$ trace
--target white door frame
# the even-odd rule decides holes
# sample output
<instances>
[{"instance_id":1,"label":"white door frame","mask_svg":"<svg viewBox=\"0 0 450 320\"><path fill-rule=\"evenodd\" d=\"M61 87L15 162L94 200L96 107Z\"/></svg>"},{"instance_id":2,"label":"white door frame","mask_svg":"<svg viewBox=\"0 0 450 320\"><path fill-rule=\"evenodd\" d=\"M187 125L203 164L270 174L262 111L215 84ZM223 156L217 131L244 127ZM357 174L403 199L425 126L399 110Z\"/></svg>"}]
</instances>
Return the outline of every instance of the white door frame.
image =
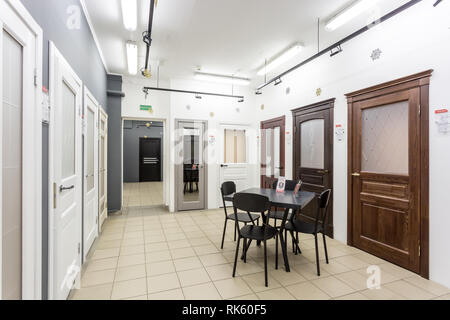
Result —
<instances>
[{"instance_id":1,"label":"white door frame","mask_svg":"<svg viewBox=\"0 0 450 320\"><path fill-rule=\"evenodd\" d=\"M70 70L82 91L83 85L81 80L76 74L56 47L52 41L50 41L49 60L49 83L50 103L51 107L50 112L49 139L49 173L48 188L49 192L48 197L48 205L49 209L48 216L48 296L49 300L56 299L54 289L57 272L55 269L56 260L55 262L55 218L54 197L57 192L55 189L55 166L54 162L55 150L55 115L56 97L54 88L56 84L55 74L57 70L55 69L56 63L63 63ZM80 173L76 180L80 187L80 191L77 195L77 200L80 205L78 216L79 220L78 224L79 230L79 243L82 244L82 204L82 194L81 190L83 173L81 169L82 158L76 164L76 172ZM82 94L81 94L78 113L74 116L81 118L82 106ZM75 134L79 133L79 139L81 142L81 134L83 133L75 128ZM81 272L81 254L78 266ZM79 272L76 280L79 281ZM80 149L82 150L80 141Z\"/></svg>"},{"instance_id":2,"label":"white door frame","mask_svg":"<svg viewBox=\"0 0 450 320\"><path fill-rule=\"evenodd\" d=\"M100 105L99 111L98 128L99 128L98 133L99 162L100 163L100 152L104 152L104 163L103 165L105 169L104 180L103 182L104 186L104 195L105 201L104 199L105 204L103 212L100 211L101 206L100 189L98 190L99 198L98 196L99 202L99 207L98 205L99 215L98 232L101 233L103 224L107 218L108 212L108 198L107 194L108 188L107 189L108 173L108 115ZM101 137L104 136L104 150L101 150ZM102 132L101 123L102 119L105 119L105 127ZM98 180L100 177L100 171L98 172ZM99 185L101 184L99 179ZM100 169L100 164L98 169Z\"/></svg>"},{"instance_id":3,"label":"white door frame","mask_svg":"<svg viewBox=\"0 0 450 320\"><path fill-rule=\"evenodd\" d=\"M22 193L22 298L28 300L41 299L42 276L41 271L42 261L42 123L42 109L41 105L42 85L42 53L43 39L42 30L19 0L0 0L0 32L5 29L20 42L26 43L26 39L20 39L20 26L25 26L34 34L35 48L32 53L24 46L24 79L34 79L34 88L24 87L23 102L23 157L22 168L23 172ZM2 219L0 219L0 251L2 247ZM0 77L0 102L2 99L2 77ZM1 199L2 187L0 182L0 208L2 207ZM2 287L2 272L0 272L0 288ZM0 254L0 271L2 266L2 254ZM0 165L2 160L1 153L2 148L0 144ZM34 61L34 67L31 66L30 60ZM2 121L0 112L0 126ZM0 63L0 75L2 66ZM0 57L3 51L0 50ZM2 173L0 171L0 181ZM2 294L0 289L0 299Z\"/></svg>"},{"instance_id":4,"label":"white door frame","mask_svg":"<svg viewBox=\"0 0 450 320\"><path fill-rule=\"evenodd\" d=\"M94 132L93 136L94 142L93 144L94 148L94 189L90 192L94 192L93 198L95 202L94 206L95 210L96 222L95 234L93 236L95 240L98 236L98 225L99 221L98 219L99 215L98 208L98 192L99 194L98 185L98 159L99 151L98 144L99 134L98 136L99 128L99 112L100 106L96 99L86 86L84 86L84 117L83 126L84 145L83 188L83 259L85 260L93 242L89 244L85 243L86 238L84 226L87 209L87 203L86 199L88 195L86 191L87 189L87 164L88 160L87 143L88 117L87 119L88 109L92 108L88 104L89 99L94 105Z\"/></svg>"}]
</instances>

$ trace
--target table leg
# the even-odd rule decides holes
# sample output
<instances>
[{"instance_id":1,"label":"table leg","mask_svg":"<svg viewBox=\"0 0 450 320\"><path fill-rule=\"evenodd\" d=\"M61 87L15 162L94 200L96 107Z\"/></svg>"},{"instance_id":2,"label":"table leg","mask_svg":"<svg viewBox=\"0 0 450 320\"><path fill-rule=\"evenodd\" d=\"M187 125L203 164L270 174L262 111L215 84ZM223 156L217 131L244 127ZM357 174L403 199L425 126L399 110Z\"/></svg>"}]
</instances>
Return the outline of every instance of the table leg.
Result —
<instances>
[{"instance_id":1,"label":"table leg","mask_svg":"<svg viewBox=\"0 0 450 320\"><path fill-rule=\"evenodd\" d=\"M280 240L283 256L284 259L286 272L290 272L290 268L288 259L286 247L285 243L286 239L284 239L284 229L286 220L284 218L283 221L280 231ZM285 216L286 218L290 209L286 209Z\"/></svg>"}]
</instances>

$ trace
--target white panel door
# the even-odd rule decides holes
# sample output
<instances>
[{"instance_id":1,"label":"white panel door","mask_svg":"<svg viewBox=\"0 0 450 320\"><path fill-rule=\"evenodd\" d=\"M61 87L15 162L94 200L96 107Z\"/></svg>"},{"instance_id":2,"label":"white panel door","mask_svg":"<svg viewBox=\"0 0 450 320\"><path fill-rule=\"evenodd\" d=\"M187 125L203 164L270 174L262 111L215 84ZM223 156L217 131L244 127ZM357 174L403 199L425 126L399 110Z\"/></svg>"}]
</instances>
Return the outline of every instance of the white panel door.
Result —
<instances>
[{"instance_id":1,"label":"white panel door","mask_svg":"<svg viewBox=\"0 0 450 320\"><path fill-rule=\"evenodd\" d=\"M49 275L49 294L51 299L66 299L79 276L81 268L82 175L82 84L80 80L60 53L51 42L50 51L50 92L52 108L50 126L50 158L49 163L51 190L50 238L49 245L50 252Z\"/></svg>"},{"instance_id":2,"label":"white panel door","mask_svg":"<svg viewBox=\"0 0 450 320\"><path fill-rule=\"evenodd\" d=\"M108 131L108 117L106 113L100 107L99 120L99 169L98 173L99 185L99 232L101 232L104 221L107 219L108 210L107 201L107 159Z\"/></svg>"},{"instance_id":3,"label":"white panel door","mask_svg":"<svg viewBox=\"0 0 450 320\"><path fill-rule=\"evenodd\" d=\"M0 264L0 300L11 299L39 299L41 295L41 207L42 137L41 114L42 31L19 1L0 0L0 100L2 107L0 114Z\"/></svg>"},{"instance_id":4,"label":"white panel door","mask_svg":"<svg viewBox=\"0 0 450 320\"><path fill-rule=\"evenodd\" d=\"M84 103L84 193L83 228L83 250L84 260L98 235L98 219L99 215L98 206L98 116L99 104L85 86Z\"/></svg>"},{"instance_id":5,"label":"white panel door","mask_svg":"<svg viewBox=\"0 0 450 320\"><path fill-rule=\"evenodd\" d=\"M220 179L219 185L221 186L224 182L232 181L236 184L237 192L239 192L249 188L250 184L249 180L250 178L248 159L249 159L248 151L249 140L248 142L249 127L236 125L222 125L220 128L220 137L221 159L219 179ZM218 194L218 200L219 206L223 206L220 191Z\"/></svg>"}]
</instances>

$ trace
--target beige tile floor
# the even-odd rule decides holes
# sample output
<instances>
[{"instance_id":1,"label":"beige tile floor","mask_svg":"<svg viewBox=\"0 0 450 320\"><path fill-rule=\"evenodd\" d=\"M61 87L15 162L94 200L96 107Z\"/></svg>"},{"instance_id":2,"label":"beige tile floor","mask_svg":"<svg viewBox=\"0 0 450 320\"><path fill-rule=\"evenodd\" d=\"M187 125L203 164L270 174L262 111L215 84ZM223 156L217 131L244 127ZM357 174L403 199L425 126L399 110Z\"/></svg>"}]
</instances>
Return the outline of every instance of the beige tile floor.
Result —
<instances>
[{"instance_id":1,"label":"beige tile floor","mask_svg":"<svg viewBox=\"0 0 450 320\"><path fill-rule=\"evenodd\" d=\"M123 188L123 201L124 207L143 207L156 206L163 205L163 182L146 182L144 183L124 183Z\"/></svg>"},{"instance_id":2,"label":"beige tile floor","mask_svg":"<svg viewBox=\"0 0 450 320\"><path fill-rule=\"evenodd\" d=\"M249 250L247 265L240 261L237 268L237 277L232 279L232 270L235 247L232 223L229 224L224 251L219 249L224 219L223 210L196 211L171 214L160 208L127 208L122 216L110 218L106 221L104 231L91 252L83 270L80 289L72 291L70 298L103 300L118 299L161 300L229 299L268 300L276 299L287 300L321 300L336 299L340 300L395 299L450 299L450 290L382 260L329 238L330 265L325 265L323 251L321 249L322 277L316 276L314 241L308 236L301 236L302 255L295 256L289 249L290 273L286 273L283 268L274 270L274 241L269 242L269 288L264 287L263 249L254 246ZM367 269L371 264L381 267L381 290L367 290Z\"/></svg>"}]
</instances>

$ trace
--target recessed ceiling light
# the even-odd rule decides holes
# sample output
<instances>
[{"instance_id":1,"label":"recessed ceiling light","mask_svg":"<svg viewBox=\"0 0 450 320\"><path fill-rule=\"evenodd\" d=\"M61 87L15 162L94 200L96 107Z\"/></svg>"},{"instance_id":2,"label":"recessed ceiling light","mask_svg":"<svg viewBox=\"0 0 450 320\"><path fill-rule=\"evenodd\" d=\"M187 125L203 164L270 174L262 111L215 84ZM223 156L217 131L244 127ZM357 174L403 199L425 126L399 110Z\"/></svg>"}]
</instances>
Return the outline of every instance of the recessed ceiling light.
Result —
<instances>
[{"instance_id":1,"label":"recessed ceiling light","mask_svg":"<svg viewBox=\"0 0 450 320\"><path fill-rule=\"evenodd\" d=\"M257 74L261 76L266 74L273 70L284 63L288 61L297 55L302 51L303 47L304 46L300 44L296 44L289 49L281 54L261 69L259 71Z\"/></svg>"},{"instance_id":2,"label":"recessed ceiling light","mask_svg":"<svg viewBox=\"0 0 450 320\"><path fill-rule=\"evenodd\" d=\"M203 81L215 82L229 84L239 85L244 86L248 86L250 83L250 79L238 77L229 76L225 75L213 74L197 72L194 75L195 79Z\"/></svg>"},{"instance_id":3,"label":"recessed ceiling light","mask_svg":"<svg viewBox=\"0 0 450 320\"><path fill-rule=\"evenodd\" d=\"M133 42L127 42L126 45L127 56L128 64L128 70L129 74L134 75L136 75L138 71L138 51L137 44Z\"/></svg>"},{"instance_id":4,"label":"recessed ceiling light","mask_svg":"<svg viewBox=\"0 0 450 320\"><path fill-rule=\"evenodd\" d=\"M326 29L333 31L337 29L356 17L362 13L375 5L380 0L359 0L348 7L331 19L326 25Z\"/></svg>"},{"instance_id":5,"label":"recessed ceiling light","mask_svg":"<svg viewBox=\"0 0 450 320\"><path fill-rule=\"evenodd\" d=\"M123 19L124 28L130 31L135 31L137 28L137 0L121 0L122 13Z\"/></svg>"}]
</instances>

